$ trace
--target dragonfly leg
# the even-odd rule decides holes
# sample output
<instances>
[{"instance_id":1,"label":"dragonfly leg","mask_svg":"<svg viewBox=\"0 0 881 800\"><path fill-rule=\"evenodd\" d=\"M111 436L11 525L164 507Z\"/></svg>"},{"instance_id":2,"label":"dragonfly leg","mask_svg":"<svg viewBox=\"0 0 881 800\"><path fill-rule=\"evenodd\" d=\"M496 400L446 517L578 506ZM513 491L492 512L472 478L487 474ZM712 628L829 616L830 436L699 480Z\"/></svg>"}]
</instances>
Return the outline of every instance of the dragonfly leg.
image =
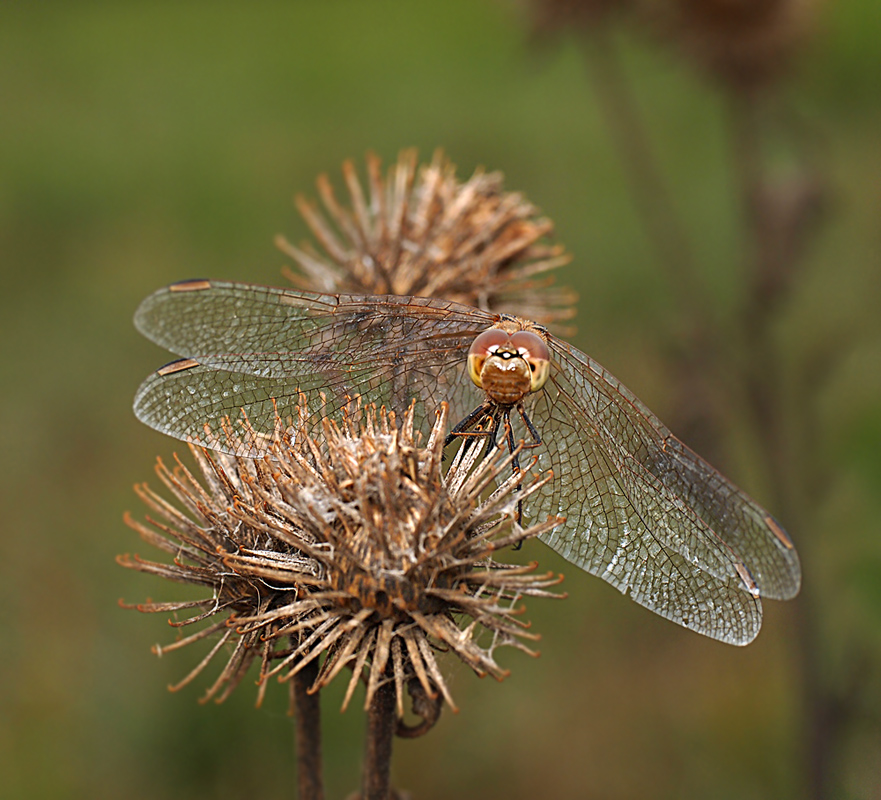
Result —
<instances>
[{"instance_id":1,"label":"dragonfly leg","mask_svg":"<svg viewBox=\"0 0 881 800\"><path fill-rule=\"evenodd\" d=\"M484 458L488 457L493 450L498 446L498 435L500 419L503 413L497 406L491 413L487 415L492 425L487 429L488 439L486 450L484 454Z\"/></svg>"},{"instance_id":2,"label":"dragonfly leg","mask_svg":"<svg viewBox=\"0 0 881 800\"><path fill-rule=\"evenodd\" d=\"M517 409L527 429L532 437L533 441L527 445L524 441L524 447L532 448L540 445L542 441L539 433L526 412L522 402L517 404Z\"/></svg>"},{"instance_id":3,"label":"dragonfly leg","mask_svg":"<svg viewBox=\"0 0 881 800\"><path fill-rule=\"evenodd\" d=\"M528 415L522 402L516 405L517 410L533 441L528 443L521 440L522 447L527 448L533 448L539 446L542 442L540 434ZM508 441L509 447L513 452L514 446L510 423L508 423ZM522 499L518 503L517 519L518 524L522 524ZM512 464L517 471L519 471L519 459L515 458ZM519 549L519 545L514 549ZM518 490L520 489L520 485L518 485Z\"/></svg>"},{"instance_id":4,"label":"dragonfly leg","mask_svg":"<svg viewBox=\"0 0 881 800\"><path fill-rule=\"evenodd\" d=\"M513 455L512 466L515 472L519 472L520 467L519 460L519 453L515 453L516 447L513 434L513 431L510 419L510 409L506 409L503 413L506 443L510 453Z\"/></svg>"},{"instance_id":5,"label":"dragonfly leg","mask_svg":"<svg viewBox=\"0 0 881 800\"><path fill-rule=\"evenodd\" d=\"M513 435L513 431L510 419L510 407L503 412L506 443L510 452L512 453L512 469L515 475L519 475L520 469L519 453L515 452L516 448ZM516 520L518 525L522 525L523 510L522 509L522 500L518 499L517 503ZM513 546L513 550L519 550L522 545L522 541ZM519 494L522 485L518 482L516 489Z\"/></svg>"},{"instance_id":6,"label":"dragonfly leg","mask_svg":"<svg viewBox=\"0 0 881 800\"><path fill-rule=\"evenodd\" d=\"M483 402L456 424L451 430L445 440L444 445L445 448L455 440L458 436L481 435L487 435L487 432L476 432L468 429L483 417L488 415L493 404L487 402Z\"/></svg>"},{"instance_id":7,"label":"dragonfly leg","mask_svg":"<svg viewBox=\"0 0 881 800\"><path fill-rule=\"evenodd\" d=\"M490 453L497 445L496 440L496 433L498 425L498 413L496 404L486 401L480 405L454 426L446 438L444 444L444 449L457 438L464 438L463 447L470 448L477 438L483 438L487 439L486 455ZM490 426L484 430L483 425L488 421Z\"/></svg>"},{"instance_id":8,"label":"dragonfly leg","mask_svg":"<svg viewBox=\"0 0 881 800\"><path fill-rule=\"evenodd\" d=\"M488 457L499 444L499 429L504 427L504 440L509 452L513 454L512 469L516 476L520 471L519 453L515 452L517 448L514 440L513 429L510 418L512 407L504 407L486 400L453 427L445 440L444 448L458 437L465 437L464 447L470 447L477 437L486 437L487 443L484 457ZM534 447L541 441L537 431L526 415L520 404L518 410L535 442L525 446ZM516 519L518 524L522 524L522 500L517 501ZM485 422L489 424L485 430L474 430L474 425L481 425ZM516 490L520 490L519 482ZM519 549L519 543L514 549Z\"/></svg>"}]
</instances>

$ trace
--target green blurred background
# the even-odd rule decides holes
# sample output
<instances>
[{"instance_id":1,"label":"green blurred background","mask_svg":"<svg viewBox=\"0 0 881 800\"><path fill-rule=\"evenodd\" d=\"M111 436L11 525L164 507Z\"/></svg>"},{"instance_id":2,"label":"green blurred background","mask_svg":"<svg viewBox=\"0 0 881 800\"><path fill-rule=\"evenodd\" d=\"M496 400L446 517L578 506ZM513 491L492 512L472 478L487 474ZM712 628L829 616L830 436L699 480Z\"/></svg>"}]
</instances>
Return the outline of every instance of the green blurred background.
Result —
<instances>
[{"instance_id":1,"label":"green blurred background","mask_svg":"<svg viewBox=\"0 0 881 800\"><path fill-rule=\"evenodd\" d=\"M271 243L280 231L296 242L307 234L290 201L324 171L340 186L339 163L373 148L388 164L402 147L417 146L424 161L442 145L466 179L478 164L505 172L507 189L522 191L551 218L574 259L558 278L581 294L574 344L601 361L664 418L675 415L678 390L670 361L683 326L675 289L657 267L574 38L535 40L522 10L491 0L409 4L375 0L326 2L3 3L0 12L0 321L4 351L0 368L0 599L0 796L11 798L173 798L292 797L295 777L285 691L274 686L259 711L246 684L223 706L197 704L207 678L174 695L166 691L200 656L184 650L157 661L148 647L174 637L162 618L119 609L116 600L173 599L177 590L115 566L115 554L147 549L120 520L125 509L141 513L130 485L152 477L153 460L180 447L137 423L129 409L138 382L169 357L137 335L130 321L139 299L163 284L195 276L281 284L284 258ZM881 104L879 98L881 12L874 0L828 3L788 95L818 143L819 166L830 187L826 222L810 240L795 288L777 313L774 334L789 391L813 410L801 452L821 465L792 533L802 555L810 605L767 603L763 634L745 650L721 645L666 623L532 542L527 555L566 575L567 602L532 601L527 614L543 637L541 659L500 651L513 675L501 685L479 680L451 660L444 663L460 713L447 712L428 737L396 743L393 780L419 798L774 798L803 796L809 791L805 753L815 686L828 693L832 797L881 797L881 535L881 235ZM662 49L624 40L624 66L711 293L710 316L728 320L738 302L743 259L724 105L706 83ZM357 706L340 715L341 684L323 698L328 798L342 797L357 786L365 720ZM726 471L777 514L744 415L732 416ZM806 651L795 631L805 615L816 638Z\"/></svg>"}]
</instances>

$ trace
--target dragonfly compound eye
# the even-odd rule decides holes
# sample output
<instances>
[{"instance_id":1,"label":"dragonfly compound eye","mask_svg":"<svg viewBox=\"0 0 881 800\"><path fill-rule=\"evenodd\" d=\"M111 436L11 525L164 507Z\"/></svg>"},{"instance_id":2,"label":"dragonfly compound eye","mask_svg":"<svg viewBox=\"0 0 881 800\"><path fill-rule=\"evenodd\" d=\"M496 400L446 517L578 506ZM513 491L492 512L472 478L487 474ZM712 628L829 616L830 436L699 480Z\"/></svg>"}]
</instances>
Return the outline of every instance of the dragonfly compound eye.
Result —
<instances>
[{"instance_id":1,"label":"dragonfly compound eye","mask_svg":"<svg viewBox=\"0 0 881 800\"><path fill-rule=\"evenodd\" d=\"M473 342L469 350L467 362L469 375L471 379L478 387L482 387L481 374L485 360L502 345L509 341L509 335L501 329L492 328L478 335Z\"/></svg>"},{"instance_id":2,"label":"dragonfly compound eye","mask_svg":"<svg viewBox=\"0 0 881 800\"><path fill-rule=\"evenodd\" d=\"M507 346L516 350L529 366L530 370L530 391L534 392L543 387L548 378L550 367L550 355L548 347L544 340L536 334L529 331L520 331L513 334L510 338Z\"/></svg>"}]
</instances>

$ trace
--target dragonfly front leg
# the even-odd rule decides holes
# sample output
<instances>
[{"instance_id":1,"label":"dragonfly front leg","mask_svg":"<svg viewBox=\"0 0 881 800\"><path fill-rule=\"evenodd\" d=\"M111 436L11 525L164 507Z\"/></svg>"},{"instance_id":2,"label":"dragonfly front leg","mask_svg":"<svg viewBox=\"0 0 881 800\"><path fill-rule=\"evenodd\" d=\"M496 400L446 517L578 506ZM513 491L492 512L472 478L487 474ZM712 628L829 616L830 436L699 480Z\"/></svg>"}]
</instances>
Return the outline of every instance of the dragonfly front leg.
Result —
<instances>
[{"instance_id":1,"label":"dragonfly front leg","mask_svg":"<svg viewBox=\"0 0 881 800\"><path fill-rule=\"evenodd\" d=\"M445 447L458 437L467 437L464 446L468 448L477 437L487 437L487 443L484 458L488 457L499 445L499 430L503 426L505 444L512 455L512 468L514 475L519 475L520 471L519 453L515 441L510 417L512 406L502 406L487 400L476 408L454 426L444 443ZM535 442L525 446L536 446L540 441L537 431L525 415L525 411L518 404L518 410ZM518 500L516 518L518 524L522 523L522 500ZM485 422L489 423L486 430L473 430L474 425L481 425ZM519 481L517 491L521 490Z\"/></svg>"},{"instance_id":2,"label":"dragonfly front leg","mask_svg":"<svg viewBox=\"0 0 881 800\"><path fill-rule=\"evenodd\" d=\"M500 412L498 406L490 401L485 401L454 426L446 438L444 444L445 448L457 438L464 438L465 442L462 447L470 447L477 438L486 438L488 443L483 457L488 456L498 445L497 436ZM482 427L486 421L489 425L486 429Z\"/></svg>"},{"instance_id":3,"label":"dragonfly front leg","mask_svg":"<svg viewBox=\"0 0 881 800\"><path fill-rule=\"evenodd\" d=\"M480 421L484 416L489 416L494 404L488 401L484 401L453 427L444 442L444 448L450 445L457 437L475 435L488 435L488 433L469 430L475 423Z\"/></svg>"},{"instance_id":4,"label":"dragonfly front leg","mask_svg":"<svg viewBox=\"0 0 881 800\"><path fill-rule=\"evenodd\" d=\"M540 434L532 422L526 411L522 402L517 404L517 410L527 429L532 437L533 441L528 444L524 442L524 447L531 448L539 446L542 442Z\"/></svg>"}]
</instances>

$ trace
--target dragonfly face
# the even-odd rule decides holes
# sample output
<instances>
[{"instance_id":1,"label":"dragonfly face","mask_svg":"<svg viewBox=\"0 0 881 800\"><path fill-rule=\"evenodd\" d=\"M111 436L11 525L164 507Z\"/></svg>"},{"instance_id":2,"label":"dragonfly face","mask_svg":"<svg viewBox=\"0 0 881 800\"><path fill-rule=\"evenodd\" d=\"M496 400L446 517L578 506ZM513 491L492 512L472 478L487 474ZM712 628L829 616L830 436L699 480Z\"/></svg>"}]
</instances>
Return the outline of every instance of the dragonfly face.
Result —
<instances>
[{"instance_id":1,"label":"dragonfly face","mask_svg":"<svg viewBox=\"0 0 881 800\"><path fill-rule=\"evenodd\" d=\"M244 439L234 444L220 434L227 423L237 430L244 415L256 432L272 433L279 419L297 418L300 396L325 414L335 415L353 397L401 410L415 400L415 425L429 427L441 401L447 402L459 435L503 428L507 445L525 438L532 441L539 471L552 470L554 478L529 497L523 512L532 522L563 515L566 521L540 538L570 562L606 581L652 611L700 633L733 644L746 644L758 634L762 615L760 596L787 600L798 593L801 576L799 558L787 533L767 511L679 440L633 393L596 361L532 323L441 300L417 297L337 295L208 280L191 281L160 290L143 301L134 319L142 333L181 358L149 375L135 395L135 413L143 422L171 436L251 458L264 455L263 444Z\"/></svg>"},{"instance_id":2,"label":"dragonfly face","mask_svg":"<svg viewBox=\"0 0 881 800\"><path fill-rule=\"evenodd\" d=\"M476 386L483 388L491 400L503 406L512 406L520 402L528 393L537 391L545 385L550 371L550 355L547 345L538 332L527 330L508 331L503 327L496 327L482 333L476 337L468 352L468 374ZM534 330L541 331L538 327L534 325Z\"/></svg>"}]
</instances>

